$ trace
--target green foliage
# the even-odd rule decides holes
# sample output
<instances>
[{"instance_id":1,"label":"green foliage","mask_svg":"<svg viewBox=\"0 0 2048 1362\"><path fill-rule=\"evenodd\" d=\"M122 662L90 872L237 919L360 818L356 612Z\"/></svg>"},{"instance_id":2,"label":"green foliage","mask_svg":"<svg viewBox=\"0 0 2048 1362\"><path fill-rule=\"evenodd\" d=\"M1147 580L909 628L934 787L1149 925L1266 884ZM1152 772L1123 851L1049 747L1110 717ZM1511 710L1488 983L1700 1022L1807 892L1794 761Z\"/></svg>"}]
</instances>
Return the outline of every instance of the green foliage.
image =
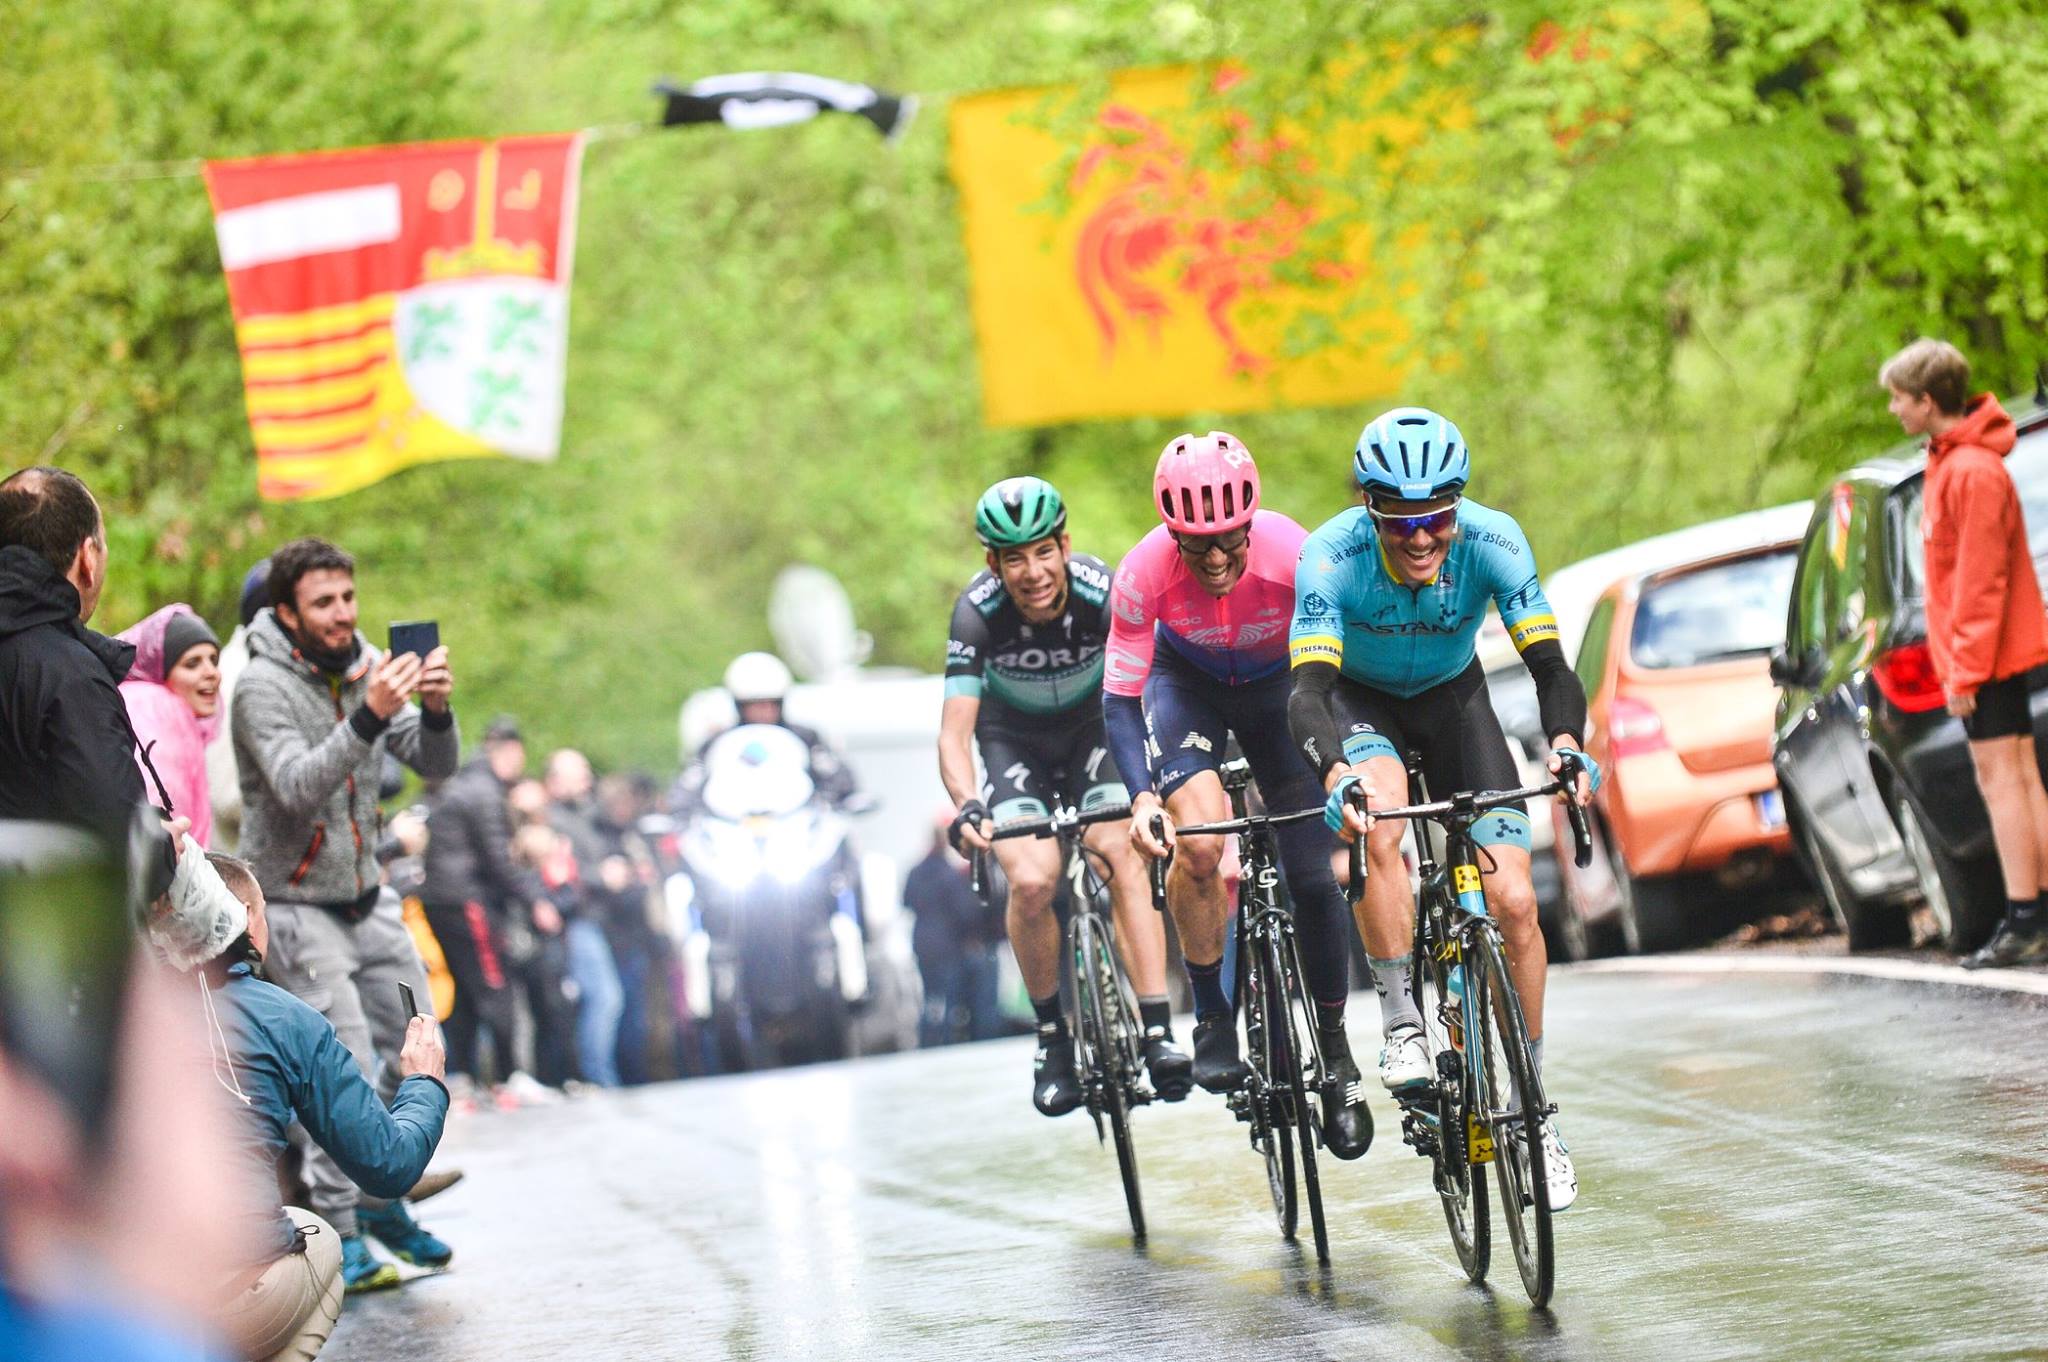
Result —
<instances>
[{"instance_id":1,"label":"green foliage","mask_svg":"<svg viewBox=\"0 0 2048 1362\"><path fill-rule=\"evenodd\" d=\"M1275 125L1322 127L1385 86L1441 129L1417 148L1383 146L1299 189L1349 207L1317 240L1336 251L1350 227L1431 233L1414 285L1418 376L1406 400L1441 403L1475 440L1481 498L1516 511L1551 564L1693 518L1808 493L1816 475L1890 439L1871 375L1895 344L1922 330L1958 338L1992 387L2026 382L2047 300L2048 175L2028 139L2048 111L2048 52L2024 0L1700 0L1673 4L1510 1L1462 8L1457 31L1426 0L1044 3L499 0L54 5L0 0L0 359L0 462L58 461L84 474L107 503L116 559L99 625L115 629L173 598L225 619L246 563L286 536L323 532L359 554L366 622L437 615L454 654L464 714L518 711L539 745L575 740L604 762L672 761L675 705L738 650L767 643L763 605L774 569L802 558L839 572L883 661L935 667L951 595L979 560L970 507L996 477L1036 472L1062 488L1078 545L1114 558L1148 526L1147 476L1156 450L1179 430L1224 424L1211 413L1025 431L983 430L955 199L945 172L947 92L1102 77L1118 67L1244 58L1255 77L1242 97ZM893 148L851 118L744 136L706 128L593 145L583 179L564 455L547 467L491 460L423 467L333 503L258 504L231 329L203 188L193 179L106 179L64 172L98 164L577 127L648 116L650 79L745 69L810 69L928 95L919 123ZM1328 408L1231 418L1260 459L1271 503L1313 524L1348 498L1348 449L1369 411ZM1290 339L1303 352L1346 334L1342 294ZM1527 55L1544 22L1560 26L1557 49L1539 63ZM1394 42L1416 60L1359 63Z\"/></svg>"}]
</instances>

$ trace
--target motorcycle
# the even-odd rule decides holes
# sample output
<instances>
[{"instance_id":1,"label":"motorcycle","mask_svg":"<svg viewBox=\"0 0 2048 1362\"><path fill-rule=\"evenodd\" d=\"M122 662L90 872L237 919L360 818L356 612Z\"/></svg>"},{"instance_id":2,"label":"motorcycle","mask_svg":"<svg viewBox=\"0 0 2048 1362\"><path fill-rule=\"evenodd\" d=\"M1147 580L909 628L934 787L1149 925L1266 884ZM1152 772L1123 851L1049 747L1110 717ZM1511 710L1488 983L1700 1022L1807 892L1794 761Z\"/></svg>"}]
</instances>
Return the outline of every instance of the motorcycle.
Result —
<instances>
[{"instance_id":1,"label":"motorcycle","mask_svg":"<svg viewBox=\"0 0 2048 1362\"><path fill-rule=\"evenodd\" d=\"M700 809L678 838L683 871L669 884L672 911L680 909L686 1003L693 1018L713 1027L721 1067L729 1072L848 1057L859 1050L855 1017L871 990L862 918L862 868L845 815L817 798L804 742L779 725L744 725L721 735L706 753L707 774Z\"/></svg>"}]
</instances>

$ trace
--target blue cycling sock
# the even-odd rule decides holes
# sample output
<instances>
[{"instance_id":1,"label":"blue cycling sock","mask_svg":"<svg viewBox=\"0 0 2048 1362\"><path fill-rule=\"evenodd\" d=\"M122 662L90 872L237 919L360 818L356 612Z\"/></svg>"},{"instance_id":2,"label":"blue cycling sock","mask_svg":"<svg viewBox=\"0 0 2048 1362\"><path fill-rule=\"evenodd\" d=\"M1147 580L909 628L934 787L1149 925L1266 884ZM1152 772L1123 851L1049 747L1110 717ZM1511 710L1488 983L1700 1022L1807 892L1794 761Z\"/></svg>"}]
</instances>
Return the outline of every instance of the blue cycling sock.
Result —
<instances>
[{"instance_id":1,"label":"blue cycling sock","mask_svg":"<svg viewBox=\"0 0 2048 1362\"><path fill-rule=\"evenodd\" d=\"M1195 1010L1198 1020L1227 1015L1231 1009L1222 987L1221 970L1222 962L1220 958L1204 966L1187 959L1185 966L1194 998Z\"/></svg>"}]
</instances>

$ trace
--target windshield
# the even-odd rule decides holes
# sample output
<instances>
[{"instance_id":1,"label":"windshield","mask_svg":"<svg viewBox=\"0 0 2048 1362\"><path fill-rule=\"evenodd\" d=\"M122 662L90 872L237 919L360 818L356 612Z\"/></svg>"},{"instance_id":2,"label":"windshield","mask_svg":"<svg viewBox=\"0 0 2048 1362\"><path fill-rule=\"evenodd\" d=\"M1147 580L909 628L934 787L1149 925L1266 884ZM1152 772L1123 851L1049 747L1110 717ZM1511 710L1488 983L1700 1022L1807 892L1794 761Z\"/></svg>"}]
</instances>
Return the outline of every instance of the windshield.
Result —
<instances>
[{"instance_id":1,"label":"windshield","mask_svg":"<svg viewBox=\"0 0 2048 1362\"><path fill-rule=\"evenodd\" d=\"M2020 497L2037 578L2048 579L2048 427L2023 436L2006 459L2006 466ZM1917 478L1900 490L1904 589L1906 598L1916 600L1924 598L1924 542L1922 536L1922 507L1923 479Z\"/></svg>"},{"instance_id":2,"label":"windshield","mask_svg":"<svg viewBox=\"0 0 2048 1362\"><path fill-rule=\"evenodd\" d=\"M1659 579L1645 590L1639 602L1630 637L1631 659L1637 667L1660 669L1695 666L1769 652L1782 641L1797 550L1788 548Z\"/></svg>"}]
</instances>

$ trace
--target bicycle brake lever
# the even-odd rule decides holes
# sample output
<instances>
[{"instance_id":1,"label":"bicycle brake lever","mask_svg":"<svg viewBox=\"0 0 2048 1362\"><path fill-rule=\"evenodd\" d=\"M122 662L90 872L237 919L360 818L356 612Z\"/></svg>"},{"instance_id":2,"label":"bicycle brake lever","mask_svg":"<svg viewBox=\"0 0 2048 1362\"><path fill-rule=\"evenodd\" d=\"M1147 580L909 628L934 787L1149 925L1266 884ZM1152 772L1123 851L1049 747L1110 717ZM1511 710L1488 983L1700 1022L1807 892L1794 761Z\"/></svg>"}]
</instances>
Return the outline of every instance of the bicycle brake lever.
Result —
<instances>
[{"instance_id":1,"label":"bicycle brake lever","mask_svg":"<svg viewBox=\"0 0 2048 1362\"><path fill-rule=\"evenodd\" d=\"M1584 768L1579 760L1568 749L1560 754L1559 782L1574 840L1574 862L1580 869L1587 868L1592 858L1591 836L1585 810L1576 797L1576 779Z\"/></svg>"},{"instance_id":2,"label":"bicycle brake lever","mask_svg":"<svg viewBox=\"0 0 2048 1362\"><path fill-rule=\"evenodd\" d=\"M1354 906L1363 900L1367 871L1365 839L1362 835L1353 838L1349 845L1350 867L1350 886ZM1363 792L1354 784L1347 793L1348 802L1361 813L1368 812L1368 807Z\"/></svg>"},{"instance_id":3,"label":"bicycle brake lever","mask_svg":"<svg viewBox=\"0 0 2048 1362\"><path fill-rule=\"evenodd\" d=\"M1170 846L1168 856L1150 861L1149 871L1151 883L1152 901L1155 910L1163 913L1167 910L1166 881L1167 871L1171 856ZM1165 842L1164 822L1162 816L1154 814L1151 829L1155 839Z\"/></svg>"}]
</instances>

